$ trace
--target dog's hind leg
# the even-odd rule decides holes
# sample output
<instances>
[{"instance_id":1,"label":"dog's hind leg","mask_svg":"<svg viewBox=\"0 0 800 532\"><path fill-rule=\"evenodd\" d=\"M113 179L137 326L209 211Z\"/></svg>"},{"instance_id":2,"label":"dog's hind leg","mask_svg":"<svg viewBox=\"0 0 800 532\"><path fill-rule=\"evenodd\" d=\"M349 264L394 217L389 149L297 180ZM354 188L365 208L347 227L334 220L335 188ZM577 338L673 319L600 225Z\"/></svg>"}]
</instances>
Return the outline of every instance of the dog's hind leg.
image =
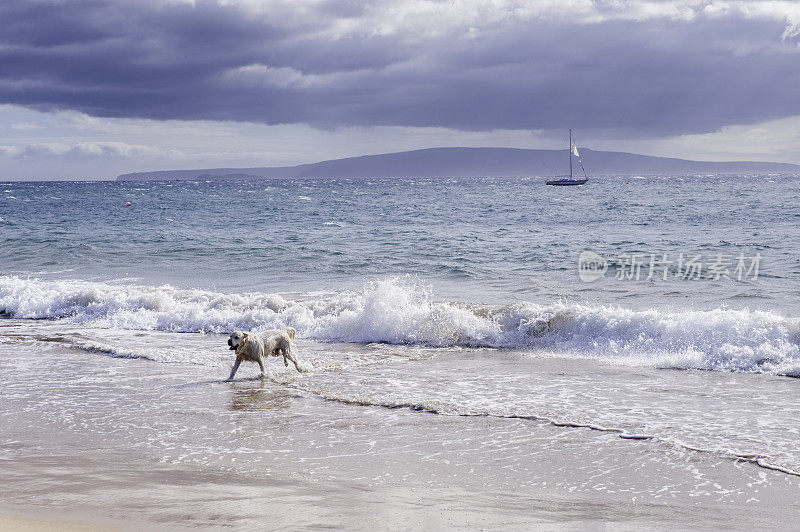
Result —
<instances>
[{"instance_id":1,"label":"dog's hind leg","mask_svg":"<svg viewBox=\"0 0 800 532\"><path fill-rule=\"evenodd\" d=\"M264 358L265 357L261 356L257 359L257 361L261 370L261 377L264 377L266 374L264 363Z\"/></svg>"},{"instance_id":2,"label":"dog's hind leg","mask_svg":"<svg viewBox=\"0 0 800 532\"><path fill-rule=\"evenodd\" d=\"M231 372L227 380L228 381L232 381L241 363L242 359L237 357Z\"/></svg>"}]
</instances>

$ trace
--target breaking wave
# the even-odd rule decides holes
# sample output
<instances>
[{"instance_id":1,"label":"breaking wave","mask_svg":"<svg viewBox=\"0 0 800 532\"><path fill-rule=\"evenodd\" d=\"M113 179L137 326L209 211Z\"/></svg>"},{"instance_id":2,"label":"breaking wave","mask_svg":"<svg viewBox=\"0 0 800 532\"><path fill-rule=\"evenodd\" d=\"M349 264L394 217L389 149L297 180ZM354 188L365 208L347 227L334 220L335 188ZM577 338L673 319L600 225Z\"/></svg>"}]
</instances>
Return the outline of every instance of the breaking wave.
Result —
<instances>
[{"instance_id":1,"label":"breaking wave","mask_svg":"<svg viewBox=\"0 0 800 532\"><path fill-rule=\"evenodd\" d=\"M247 330L293 326L300 336L323 341L406 344L446 347L522 348L562 356L603 358L633 364L726 371L743 371L800 376L800 320L765 311L718 309L706 311L666 312L655 310L636 311L618 307L562 303L544 305L527 302L501 306L436 301L427 288L400 278L370 282L361 290L294 298L262 293L226 294L203 290L80 281L48 281L0 275L0 312L8 317L34 319L65 319L71 322L120 329L226 333L236 329Z\"/></svg>"}]
</instances>

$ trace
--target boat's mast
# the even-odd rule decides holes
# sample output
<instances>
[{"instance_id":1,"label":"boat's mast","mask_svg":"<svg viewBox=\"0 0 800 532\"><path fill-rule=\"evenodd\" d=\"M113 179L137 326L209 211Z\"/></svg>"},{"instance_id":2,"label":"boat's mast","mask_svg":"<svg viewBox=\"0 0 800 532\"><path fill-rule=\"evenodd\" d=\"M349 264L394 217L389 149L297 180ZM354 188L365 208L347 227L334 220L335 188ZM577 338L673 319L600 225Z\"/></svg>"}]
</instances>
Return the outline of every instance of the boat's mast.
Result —
<instances>
[{"instance_id":1,"label":"boat's mast","mask_svg":"<svg viewBox=\"0 0 800 532\"><path fill-rule=\"evenodd\" d=\"M572 131L573 130L569 129L569 150L568 148L569 153L570 173L570 178L571 180L573 176L572 161L572 148L573 144L572 137Z\"/></svg>"}]
</instances>

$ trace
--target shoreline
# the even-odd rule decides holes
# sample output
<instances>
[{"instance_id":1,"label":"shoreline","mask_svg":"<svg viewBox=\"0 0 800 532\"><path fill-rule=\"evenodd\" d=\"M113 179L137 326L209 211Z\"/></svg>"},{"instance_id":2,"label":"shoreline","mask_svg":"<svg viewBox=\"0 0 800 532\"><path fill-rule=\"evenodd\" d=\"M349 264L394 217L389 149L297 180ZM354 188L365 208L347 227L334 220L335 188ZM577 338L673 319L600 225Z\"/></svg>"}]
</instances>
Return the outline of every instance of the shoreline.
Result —
<instances>
[{"instance_id":1,"label":"shoreline","mask_svg":"<svg viewBox=\"0 0 800 532\"><path fill-rule=\"evenodd\" d=\"M414 404L399 405L359 400L348 400L331 397L322 397L324 400L356 406L385 408L391 410L406 408L411 411L439 415L449 415L466 418L481 418L486 417L498 419L513 419L539 422L555 427L573 429L585 429L602 433L613 434L624 440L659 443L669 446L674 446L689 451L721 457L735 463L747 463L757 467L795 477L800 477L800 472L784 467L766 462L763 457L751 454L740 454L732 452L723 452L718 450L701 448L678 442L671 441L652 435L629 433L625 429L572 422L561 422L552 418L528 415L510 415L502 416L490 414L473 414L461 413L457 414L443 413L426 406Z\"/></svg>"},{"instance_id":2,"label":"shoreline","mask_svg":"<svg viewBox=\"0 0 800 532\"><path fill-rule=\"evenodd\" d=\"M451 415L412 408L332 400L310 386L310 377L271 363L269 379L251 378L251 366L234 382L208 379L214 374L223 378L229 355L220 353L220 366L161 363L144 359L120 358L68 347L45 334L42 340L20 340L7 329L0 336L0 468L7 482L0 494L0 512L12 519L83 525L91 529L151 527L244 529L269 523L274 528L335 527L359 530L382 528L565 528L606 526L634 528L704 527L709 528L770 527L764 516L784 520L800 518L799 478L730 458L653 441L621 438L619 433L522 416ZM490 359L475 351L415 361L375 347L359 346L382 363L354 373L343 367L321 369L317 377L361 389L358 379L390 379L412 374L418 382L425 382L421 371L433 371L457 360L465 375L489 375L482 369L499 365L510 374L519 371L528 381L557 372L571 374L583 368L560 360L536 359L535 364L509 353ZM592 374L575 374L569 392L580 393L578 378L611 385L619 368L608 367ZM341 356L333 345L303 343L305 358ZM686 386L709 378L686 382L683 375L663 373L664 377ZM142 337L149 342L170 341L167 333Z\"/></svg>"}]
</instances>

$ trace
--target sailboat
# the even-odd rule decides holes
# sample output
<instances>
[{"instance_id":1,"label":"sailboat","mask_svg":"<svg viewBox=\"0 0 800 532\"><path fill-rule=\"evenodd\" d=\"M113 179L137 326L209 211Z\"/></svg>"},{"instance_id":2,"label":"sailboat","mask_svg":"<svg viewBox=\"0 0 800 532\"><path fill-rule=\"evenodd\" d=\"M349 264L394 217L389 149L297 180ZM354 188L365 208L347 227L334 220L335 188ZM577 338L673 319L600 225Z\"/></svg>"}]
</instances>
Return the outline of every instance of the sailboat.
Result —
<instances>
[{"instance_id":1,"label":"sailboat","mask_svg":"<svg viewBox=\"0 0 800 532\"><path fill-rule=\"evenodd\" d=\"M574 141L571 128L569 131L569 165L570 171L569 176L559 176L559 178L547 181L545 185L564 186L582 185L589 181L582 163L578 149ZM573 177L573 167L572 160L573 156L577 157L584 175L583 179Z\"/></svg>"}]
</instances>

